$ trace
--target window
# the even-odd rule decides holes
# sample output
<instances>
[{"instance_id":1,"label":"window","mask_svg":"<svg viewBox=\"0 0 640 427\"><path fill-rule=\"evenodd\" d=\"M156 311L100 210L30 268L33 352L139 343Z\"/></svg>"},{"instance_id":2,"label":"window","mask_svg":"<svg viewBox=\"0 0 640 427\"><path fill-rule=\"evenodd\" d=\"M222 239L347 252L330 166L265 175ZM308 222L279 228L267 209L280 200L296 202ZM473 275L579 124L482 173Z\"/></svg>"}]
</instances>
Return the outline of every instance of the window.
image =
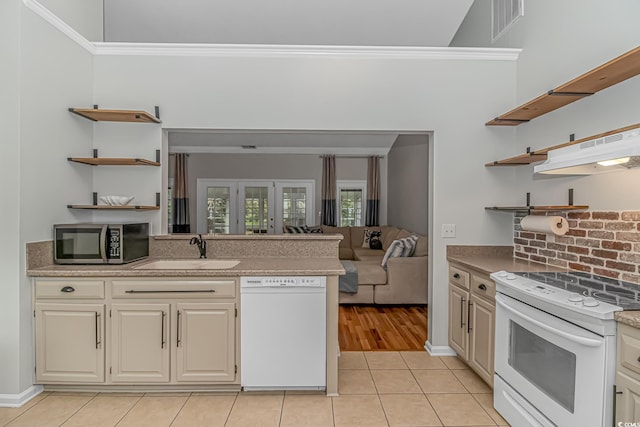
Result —
<instances>
[{"instance_id":1,"label":"window","mask_svg":"<svg viewBox=\"0 0 640 427\"><path fill-rule=\"evenodd\" d=\"M520 17L524 15L523 6L523 0L492 0L492 42L494 42L502 36Z\"/></svg>"},{"instance_id":2,"label":"window","mask_svg":"<svg viewBox=\"0 0 640 427\"><path fill-rule=\"evenodd\" d=\"M338 213L338 226L359 226L364 225L364 220L366 200L366 181L341 181L337 181Z\"/></svg>"},{"instance_id":3,"label":"window","mask_svg":"<svg viewBox=\"0 0 640 427\"><path fill-rule=\"evenodd\" d=\"M207 187L207 234L230 234L230 202L231 196L230 191L230 187L226 186L217 187L213 186L211 187Z\"/></svg>"},{"instance_id":4,"label":"window","mask_svg":"<svg viewBox=\"0 0 640 427\"><path fill-rule=\"evenodd\" d=\"M173 194L174 178L169 178L168 189L168 200L167 204L168 224L168 233L172 233L173 226L172 209L172 200Z\"/></svg>"}]
</instances>

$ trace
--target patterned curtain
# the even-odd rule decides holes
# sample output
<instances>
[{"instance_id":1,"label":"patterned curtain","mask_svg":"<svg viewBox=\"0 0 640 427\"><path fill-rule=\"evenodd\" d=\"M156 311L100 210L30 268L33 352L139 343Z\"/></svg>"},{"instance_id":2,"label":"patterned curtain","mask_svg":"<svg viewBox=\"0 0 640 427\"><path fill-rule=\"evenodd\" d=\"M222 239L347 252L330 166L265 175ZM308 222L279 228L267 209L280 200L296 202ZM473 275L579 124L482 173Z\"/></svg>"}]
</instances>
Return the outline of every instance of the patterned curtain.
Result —
<instances>
[{"instance_id":1,"label":"patterned curtain","mask_svg":"<svg viewBox=\"0 0 640 427\"><path fill-rule=\"evenodd\" d=\"M369 156L368 159L367 182L367 199L365 223L366 226L379 226L380 184L380 168L379 164L380 156Z\"/></svg>"},{"instance_id":2,"label":"patterned curtain","mask_svg":"<svg viewBox=\"0 0 640 427\"><path fill-rule=\"evenodd\" d=\"M326 155L322 157L323 164L322 175L322 196L322 212L321 216L322 220L322 225L335 226L337 225L336 214L336 209L337 203L336 199L337 195L336 184L335 155Z\"/></svg>"},{"instance_id":3,"label":"patterned curtain","mask_svg":"<svg viewBox=\"0 0 640 427\"><path fill-rule=\"evenodd\" d=\"M172 207L172 215L173 233L190 233L189 214L189 202L187 182L188 182L187 165L188 154L180 153L174 155L175 166L174 171L174 179Z\"/></svg>"}]
</instances>

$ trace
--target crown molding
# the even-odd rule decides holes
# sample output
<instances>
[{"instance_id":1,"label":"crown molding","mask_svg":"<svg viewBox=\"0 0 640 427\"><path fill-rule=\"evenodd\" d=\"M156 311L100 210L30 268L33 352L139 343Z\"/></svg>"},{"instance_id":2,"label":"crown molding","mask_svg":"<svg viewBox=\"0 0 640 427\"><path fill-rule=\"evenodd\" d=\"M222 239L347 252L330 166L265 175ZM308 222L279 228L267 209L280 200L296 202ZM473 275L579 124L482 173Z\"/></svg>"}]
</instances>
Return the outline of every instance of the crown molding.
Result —
<instances>
[{"instance_id":1,"label":"crown molding","mask_svg":"<svg viewBox=\"0 0 640 427\"><path fill-rule=\"evenodd\" d=\"M384 58L409 59L468 60L485 60L516 61L521 50L515 49L441 47L364 46L332 46L310 45L242 45L208 44L133 43L112 43L100 42L94 44L97 55L173 56L232 57L295 57L300 56L333 57Z\"/></svg>"},{"instance_id":2,"label":"crown molding","mask_svg":"<svg viewBox=\"0 0 640 427\"><path fill-rule=\"evenodd\" d=\"M194 44L162 43L127 43L91 42L55 15L36 0L23 0L24 5L89 52L94 55L129 56L180 56L203 57L336 57L363 58L458 60L479 60L516 61L522 49L490 48L434 47L377 46L269 45Z\"/></svg>"},{"instance_id":3,"label":"crown molding","mask_svg":"<svg viewBox=\"0 0 640 427\"><path fill-rule=\"evenodd\" d=\"M23 4L53 26L90 53L94 55L98 52L95 45L55 15L36 0L23 0Z\"/></svg>"}]
</instances>

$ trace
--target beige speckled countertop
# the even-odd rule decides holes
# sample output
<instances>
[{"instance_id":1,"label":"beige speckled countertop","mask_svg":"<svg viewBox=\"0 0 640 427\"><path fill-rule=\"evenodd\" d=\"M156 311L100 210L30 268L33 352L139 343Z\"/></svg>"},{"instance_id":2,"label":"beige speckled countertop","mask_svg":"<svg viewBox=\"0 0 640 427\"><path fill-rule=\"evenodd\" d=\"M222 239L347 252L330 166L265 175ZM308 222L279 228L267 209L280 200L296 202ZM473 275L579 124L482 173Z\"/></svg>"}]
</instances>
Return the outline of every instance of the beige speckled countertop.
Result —
<instances>
[{"instance_id":1,"label":"beige speckled countertop","mask_svg":"<svg viewBox=\"0 0 640 427\"><path fill-rule=\"evenodd\" d=\"M216 270L192 269L152 269L136 268L156 259L151 258L123 265L49 265L27 271L28 275L34 277L134 277L138 276L155 277L183 277L248 276L318 275L324 276L341 275L345 273L344 268L337 258L327 257L263 257L261 258L236 258L241 262L233 268Z\"/></svg>"},{"instance_id":2,"label":"beige speckled countertop","mask_svg":"<svg viewBox=\"0 0 640 427\"><path fill-rule=\"evenodd\" d=\"M513 257L513 246L453 246L451 245L447 247L447 260L478 271L487 274L502 270L511 272L534 271L567 271L565 269L535 262L526 261L519 259Z\"/></svg>"},{"instance_id":3,"label":"beige speckled countertop","mask_svg":"<svg viewBox=\"0 0 640 427\"><path fill-rule=\"evenodd\" d=\"M622 311L614 313L614 317L617 322L623 323L632 327L640 329L640 311Z\"/></svg>"}]
</instances>

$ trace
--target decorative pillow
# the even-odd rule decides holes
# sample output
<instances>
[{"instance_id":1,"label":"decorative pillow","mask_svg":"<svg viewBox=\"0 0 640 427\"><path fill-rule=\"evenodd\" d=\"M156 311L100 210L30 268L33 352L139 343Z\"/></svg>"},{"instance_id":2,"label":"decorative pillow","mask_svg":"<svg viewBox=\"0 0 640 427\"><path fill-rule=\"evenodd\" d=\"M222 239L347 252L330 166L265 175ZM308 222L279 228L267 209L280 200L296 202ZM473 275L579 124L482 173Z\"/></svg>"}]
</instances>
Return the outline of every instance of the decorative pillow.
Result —
<instances>
[{"instance_id":1,"label":"decorative pillow","mask_svg":"<svg viewBox=\"0 0 640 427\"><path fill-rule=\"evenodd\" d=\"M389 247L386 252L380 265L386 270L388 261L390 258L397 257L410 257L414 253L418 236L412 234L411 236L401 239L394 240Z\"/></svg>"},{"instance_id":2,"label":"decorative pillow","mask_svg":"<svg viewBox=\"0 0 640 427\"><path fill-rule=\"evenodd\" d=\"M379 239L380 235L381 235L380 231L376 230L369 229L365 229L364 232L364 237L362 247L365 248L370 248L370 242L371 238L375 236Z\"/></svg>"},{"instance_id":3,"label":"decorative pillow","mask_svg":"<svg viewBox=\"0 0 640 427\"><path fill-rule=\"evenodd\" d=\"M377 232L377 234L370 237L369 246L370 249L375 249L379 250L382 249L382 243L381 239L380 232Z\"/></svg>"},{"instance_id":4,"label":"decorative pillow","mask_svg":"<svg viewBox=\"0 0 640 427\"><path fill-rule=\"evenodd\" d=\"M307 227L305 226L299 226L285 225L284 228L285 233L306 233L305 228Z\"/></svg>"}]
</instances>

